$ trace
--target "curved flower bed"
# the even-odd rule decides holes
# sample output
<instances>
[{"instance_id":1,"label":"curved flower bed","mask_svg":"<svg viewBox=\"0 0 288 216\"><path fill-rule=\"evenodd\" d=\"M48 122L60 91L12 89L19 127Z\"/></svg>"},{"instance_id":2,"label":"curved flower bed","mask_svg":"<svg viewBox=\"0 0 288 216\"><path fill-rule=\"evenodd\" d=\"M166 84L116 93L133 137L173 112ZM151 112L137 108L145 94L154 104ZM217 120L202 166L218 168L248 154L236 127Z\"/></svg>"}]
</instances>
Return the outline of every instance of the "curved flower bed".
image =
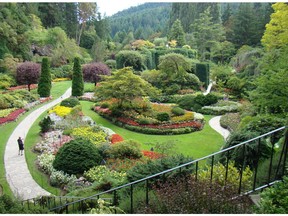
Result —
<instances>
[{"instance_id":1,"label":"curved flower bed","mask_svg":"<svg viewBox=\"0 0 288 216\"><path fill-rule=\"evenodd\" d=\"M23 113L27 111L24 109L18 109L12 112L8 115L5 117L0 118L0 124L8 123L9 122L14 121Z\"/></svg>"},{"instance_id":2,"label":"curved flower bed","mask_svg":"<svg viewBox=\"0 0 288 216\"><path fill-rule=\"evenodd\" d=\"M111 111L107 108L101 108L100 106L96 106L95 108L94 106L94 111L98 113L98 114L111 121L115 124L121 127L123 127L129 130L146 134L155 134L159 135L163 134L164 135L183 134L201 130L202 129L204 124L203 121L191 120L179 122L166 122L154 124L140 124L134 120L126 116L124 117L113 118L111 115Z\"/></svg>"}]
</instances>

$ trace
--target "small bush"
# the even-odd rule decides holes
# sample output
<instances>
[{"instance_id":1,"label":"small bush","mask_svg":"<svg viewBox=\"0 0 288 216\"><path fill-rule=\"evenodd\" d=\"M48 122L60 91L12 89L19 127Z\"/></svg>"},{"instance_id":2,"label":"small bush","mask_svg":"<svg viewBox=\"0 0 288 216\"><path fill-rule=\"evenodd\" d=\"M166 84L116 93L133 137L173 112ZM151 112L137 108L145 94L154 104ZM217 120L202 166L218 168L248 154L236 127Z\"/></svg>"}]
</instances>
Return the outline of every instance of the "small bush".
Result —
<instances>
[{"instance_id":1,"label":"small bush","mask_svg":"<svg viewBox=\"0 0 288 216\"><path fill-rule=\"evenodd\" d=\"M170 119L170 117L168 113L166 112L161 112L157 114L156 118L157 120L162 122L165 121L169 121Z\"/></svg>"},{"instance_id":2,"label":"small bush","mask_svg":"<svg viewBox=\"0 0 288 216\"><path fill-rule=\"evenodd\" d=\"M40 120L39 125L41 129L41 133L43 133L47 132L52 128L53 122L48 115L47 117L45 117L41 122Z\"/></svg>"},{"instance_id":3,"label":"small bush","mask_svg":"<svg viewBox=\"0 0 288 216\"><path fill-rule=\"evenodd\" d=\"M57 170L61 170L69 174L81 174L84 172L97 165L99 165L103 158L100 155L96 146L90 142L86 140L77 138L79 139L77 139L73 140L65 144L61 147L56 155L55 159L53 163L53 167Z\"/></svg>"},{"instance_id":4,"label":"small bush","mask_svg":"<svg viewBox=\"0 0 288 216\"><path fill-rule=\"evenodd\" d=\"M172 113L177 116L180 116L185 114L185 110L179 107L173 107L171 110Z\"/></svg>"},{"instance_id":5,"label":"small bush","mask_svg":"<svg viewBox=\"0 0 288 216\"><path fill-rule=\"evenodd\" d=\"M102 103L100 107L103 108L109 108L109 103Z\"/></svg>"},{"instance_id":6,"label":"small bush","mask_svg":"<svg viewBox=\"0 0 288 216\"><path fill-rule=\"evenodd\" d=\"M110 146L112 147L108 150L109 152L110 157L114 158L118 158L122 159L127 158L133 158L135 159L140 158L142 157L142 153L140 148L140 144L138 142L131 140L124 140L126 141L118 142L117 144Z\"/></svg>"},{"instance_id":7,"label":"small bush","mask_svg":"<svg viewBox=\"0 0 288 216\"><path fill-rule=\"evenodd\" d=\"M76 98L71 97L71 98L64 99L60 104L60 106L63 106L72 108L78 105L80 105L80 103L78 99Z\"/></svg>"},{"instance_id":8,"label":"small bush","mask_svg":"<svg viewBox=\"0 0 288 216\"><path fill-rule=\"evenodd\" d=\"M194 100L195 96L191 95L184 95L183 97L179 98L177 102L180 107L187 110L191 110L191 108L192 108L194 104Z\"/></svg>"}]
</instances>

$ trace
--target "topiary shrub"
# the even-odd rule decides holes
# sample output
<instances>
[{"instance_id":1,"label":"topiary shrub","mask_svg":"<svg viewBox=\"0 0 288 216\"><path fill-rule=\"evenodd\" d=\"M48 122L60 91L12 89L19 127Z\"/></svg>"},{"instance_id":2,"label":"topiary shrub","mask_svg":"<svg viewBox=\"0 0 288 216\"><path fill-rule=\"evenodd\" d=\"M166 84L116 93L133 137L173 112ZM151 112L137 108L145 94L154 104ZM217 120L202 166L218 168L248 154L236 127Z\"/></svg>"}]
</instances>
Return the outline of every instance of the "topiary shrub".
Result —
<instances>
[{"instance_id":1,"label":"topiary shrub","mask_svg":"<svg viewBox=\"0 0 288 216\"><path fill-rule=\"evenodd\" d=\"M195 96L191 95L184 95L184 96L180 98L177 100L177 104L182 108L187 110L191 110L191 108L192 108L194 104L194 100Z\"/></svg>"},{"instance_id":2,"label":"topiary shrub","mask_svg":"<svg viewBox=\"0 0 288 216\"><path fill-rule=\"evenodd\" d=\"M70 107L72 108L78 105L80 105L80 103L78 99L76 98L71 97L71 98L64 99L60 104L60 106Z\"/></svg>"},{"instance_id":3,"label":"topiary shrub","mask_svg":"<svg viewBox=\"0 0 288 216\"><path fill-rule=\"evenodd\" d=\"M168 113L166 112L159 112L161 113L157 113L156 119L159 121L163 122L164 121L169 121L170 119L170 117Z\"/></svg>"},{"instance_id":4,"label":"topiary shrub","mask_svg":"<svg viewBox=\"0 0 288 216\"><path fill-rule=\"evenodd\" d=\"M112 147L108 150L108 154L113 158L122 158L120 159L129 158L133 158L135 159L140 158L142 157L142 153L140 148L140 144L138 142L131 140L124 140L126 141L119 142L111 146Z\"/></svg>"},{"instance_id":5,"label":"topiary shrub","mask_svg":"<svg viewBox=\"0 0 288 216\"><path fill-rule=\"evenodd\" d=\"M185 114L185 110L179 107L173 107L171 110L172 113L177 116L180 116Z\"/></svg>"},{"instance_id":6,"label":"topiary shrub","mask_svg":"<svg viewBox=\"0 0 288 216\"><path fill-rule=\"evenodd\" d=\"M81 174L93 167L99 165L103 159L99 153L99 152L96 146L87 140L86 140L78 138L76 139L71 141L63 145L59 150L55 157L55 159L53 163L53 167L57 170L61 170L69 174Z\"/></svg>"}]
</instances>

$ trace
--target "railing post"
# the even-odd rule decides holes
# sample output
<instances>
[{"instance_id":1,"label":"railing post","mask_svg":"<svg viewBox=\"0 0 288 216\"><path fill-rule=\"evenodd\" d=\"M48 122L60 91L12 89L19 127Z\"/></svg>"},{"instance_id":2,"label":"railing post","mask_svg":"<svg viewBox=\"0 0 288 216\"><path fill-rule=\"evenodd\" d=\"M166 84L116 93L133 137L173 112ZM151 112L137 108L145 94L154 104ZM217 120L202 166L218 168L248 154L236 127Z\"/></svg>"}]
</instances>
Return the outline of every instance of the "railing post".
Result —
<instances>
[{"instance_id":1,"label":"railing post","mask_svg":"<svg viewBox=\"0 0 288 216\"><path fill-rule=\"evenodd\" d=\"M245 168L246 151L246 144L244 144L243 147L243 155L242 153L243 160L241 169L240 174L239 178L240 177L239 185L238 194L242 193L241 192L242 186L242 182L243 172Z\"/></svg>"},{"instance_id":2,"label":"railing post","mask_svg":"<svg viewBox=\"0 0 288 216\"><path fill-rule=\"evenodd\" d=\"M149 183L147 178L146 183L146 205L149 205L149 194L148 196L149 190Z\"/></svg>"},{"instance_id":3,"label":"railing post","mask_svg":"<svg viewBox=\"0 0 288 216\"><path fill-rule=\"evenodd\" d=\"M270 183L271 175L273 162L274 148L275 144L273 141L272 145L272 149L270 159L269 169L268 174L268 179L267 182L269 186Z\"/></svg>"},{"instance_id":4,"label":"railing post","mask_svg":"<svg viewBox=\"0 0 288 216\"><path fill-rule=\"evenodd\" d=\"M230 149L229 151L228 149L227 156L226 165L225 169L226 167L225 174L225 181L224 185L226 186L228 177L229 161Z\"/></svg>"},{"instance_id":5,"label":"railing post","mask_svg":"<svg viewBox=\"0 0 288 216\"><path fill-rule=\"evenodd\" d=\"M210 183L212 183L213 176L214 166L214 154L212 157L211 166L211 170L210 179Z\"/></svg>"},{"instance_id":6,"label":"railing post","mask_svg":"<svg viewBox=\"0 0 288 216\"><path fill-rule=\"evenodd\" d=\"M195 175L195 181L199 180L198 179L198 160L196 163L196 175L195 173L196 177Z\"/></svg>"},{"instance_id":7,"label":"railing post","mask_svg":"<svg viewBox=\"0 0 288 216\"><path fill-rule=\"evenodd\" d=\"M133 186L131 183L130 190L130 203L131 201L130 206L130 212L133 213Z\"/></svg>"},{"instance_id":8,"label":"railing post","mask_svg":"<svg viewBox=\"0 0 288 216\"><path fill-rule=\"evenodd\" d=\"M260 149L261 139L260 137L257 141L258 146L257 149L257 160L255 164L254 178L253 183L253 191L255 191L256 185L257 176L258 168L259 161L260 155Z\"/></svg>"},{"instance_id":9,"label":"railing post","mask_svg":"<svg viewBox=\"0 0 288 216\"><path fill-rule=\"evenodd\" d=\"M285 169L287 157L288 145L288 130L286 127L285 136L285 140L284 144L285 146L284 150L285 148L284 155L283 166L282 173L282 177L283 177L285 173Z\"/></svg>"}]
</instances>

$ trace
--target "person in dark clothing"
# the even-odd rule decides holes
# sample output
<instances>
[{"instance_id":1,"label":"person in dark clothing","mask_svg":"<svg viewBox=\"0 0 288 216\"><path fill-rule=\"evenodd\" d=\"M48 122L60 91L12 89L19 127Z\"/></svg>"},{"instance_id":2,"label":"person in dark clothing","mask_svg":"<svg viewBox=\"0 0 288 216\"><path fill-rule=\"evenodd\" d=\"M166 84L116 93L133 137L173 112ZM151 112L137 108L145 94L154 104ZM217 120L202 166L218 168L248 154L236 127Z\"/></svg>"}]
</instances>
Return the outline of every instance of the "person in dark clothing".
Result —
<instances>
[{"instance_id":1,"label":"person in dark clothing","mask_svg":"<svg viewBox=\"0 0 288 216\"><path fill-rule=\"evenodd\" d=\"M23 155L24 145L23 141L21 137L19 137L17 141L18 143L19 148L19 152L18 155L21 155L19 154Z\"/></svg>"}]
</instances>

